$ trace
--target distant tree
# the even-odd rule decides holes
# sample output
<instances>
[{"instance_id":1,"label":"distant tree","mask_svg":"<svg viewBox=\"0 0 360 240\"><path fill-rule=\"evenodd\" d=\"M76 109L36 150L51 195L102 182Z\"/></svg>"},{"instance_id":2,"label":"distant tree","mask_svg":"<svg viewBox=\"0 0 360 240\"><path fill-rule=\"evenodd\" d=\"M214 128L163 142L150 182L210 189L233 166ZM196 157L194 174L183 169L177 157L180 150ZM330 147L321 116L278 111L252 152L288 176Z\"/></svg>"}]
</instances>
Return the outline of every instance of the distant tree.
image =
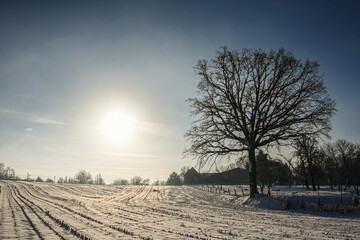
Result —
<instances>
[{"instance_id":1,"label":"distant tree","mask_svg":"<svg viewBox=\"0 0 360 240\"><path fill-rule=\"evenodd\" d=\"M141 185L149 185L150 181L150 179L143 179L143 182L142 180Z\"/></svg>"},{"instance_id":2,"label":"distant tree","mask_svg":"<svg viewBox=\"0 0 360 240\"><path fill-rule=\"evenodd\" d=\"M86 172L85 170L79 170L79 172L77 172L75 176L76 182L81 184L92 183L92 178L90 172ZM69 181L70 183L70 180Z\"/></svg>"},{"instance_id":3,"label":"distant tree","mask_svg":"<svg viewBox=\"0 0 360 240\"><path fill-rule=\"evenodd\" d=\"M335 147L333 143L327 143L322 146L321 150L321 158L322 162L323 170L328 179L328 185L329 183L332 190L339 181L338 176L339 167L338 162L336 158L336 151Z\"/></svg>"},{"instance_id":4,"label":"distant tree","mask_svg":"<svg viewBox=\"0 0 360 240\"><path fill-rule=\"evenodd\" d=\"M141 185L142 181L142 178L138 176L133 177L130 181L130 184L133 185Z\"/></svg>"},{"instance_id":5,"label":"distant tree","mask_svg":"<svg viewBox=\"0 0 360 240\"><path fill-rule=\"evenodd\" d=\"M350 181L350 182L354 187L354 188L356 191L357 195L360 195L359 187L360 185L360 144L356 144L356 154L352 161L351 168L351 173L352 178Z\"/></svg>"},{"instance_id":6,"label":"distant tree","mask_svg":"<svg viewBox=\"0 0 360 240\"><path fill-rule=\"evenodd\" d=\"M180 173L180 177L183 184L184 181L184 177L186 173L190 168L189 166L185 166L181 168Z\"/></svg>"},{"instance_id":7,"label":"distant tree","mask_svg":"<svg viewBox=\"0 0 360 240\"><path fill-rule=\"evenodd\" d=\"M64 183L64 179L63 178L59 178L57 182L61 184Z\"/></svg>"},{"instance_id":8,"label":"distant tree","mask_svg":"<svg viewBox=\"0 0 360 240\"><path fill-rule=\"evenodd\" d=\"M160 180L158 179L155 181L154 181L152 185L157 186L161 185L160 184Z\"/></svg>"},{"instance_id":9,"label":"distant tree","mask_svg":"<svg viewBox=\"0 0 360 240\"><path fill-rule=\"evenodd\" d=\"M114 179L113 185L129 185L129 181L125 179L116 179L115 181Z\"/></svg>"},{"instance_id":10,"label":"distant tree","mask_svg":"<svg viewBox=\"0 0 360 240\"><path fill-rule=\"evenodd\" d=\"M175 172L173 172L173 174L172 172L166 182L166 185L181 185L182 183L180 175L179 175Z\"/></svg>"},{"instance_id":11,"label":"distant tree","mask_svg":"<svg viewBox=\"0 0 360 240\"><path fill-rule=\"evenodd\" d=\"M312 188L315 192L316 190L316 184L315 180L319 171L319 169L317 172L317 166L316 162L315 162L319 155L318 142L315 137L303 135L298 138L294 140L294 148L295 150L294 155L301 159L302 163L304 169L302 171L306 172L306 175L309 175L311 182Z\"/></svg>"},{"instance_id":12,"label":"distant tree","mask_svg":"<svg viewBox=\"0 0 360 240\"><path fill-rule=\"evenodd\" d=\"M274 184L282 184L280 185L287 184L289 181L289 172L291 172L288 166L279 160L277 159L271 159L271 157L267 154L260 150L256 156L257 170L258 182L260 186L261 192L262 194L264 189L265 185L267 185L269 189Z\"/></svg>"},{"instance_id":13,"label":"distant tree","mask_svg":"<svg viewBox=\"0 0 360 240\"><path fill-rule=\"evenodd\" d=\"M6 167L5 166L3 163L0 163L0 180L2 179L6 179L11 180L20 179L16 176L15 171L15 170L9 167L4 168Z\"/></svg>"},{"instance_id":14,"label":"distant tree","mask_svg":"<svg viewBox=\"0 0 360 240\"><path fill-rule=\"evenodd\" d=\"M46 182L53 183L55 181L53 179L49 178L47 178Z\"/></svg>"},{"instance_id":15,"label":"distant tree","mask_svg":"<svg viewBox=\"0 0 360 240\"><path fill-rule=\"evenodd\" d=\"M102 177L101 178L101 173L100 173L96 175L95 179L94 184L99 185L105 185L105 183Z\"/></svg>"},{"instance_id":16,"label":"distant tree","mask_svg":"<svg viewBox=\"0 0 360 240\"><path fill-rule=\"evenodd\" d=\"M334 101L329 96L323 82L324 77L319 72L319 64L315 61L303 61L294 57L293 54L282 49L267 52L261 49L244 49L240 52L236 51L230 51L225 47L211 60L200 60L195 68L200 78L197 88L200 97L189 99L191 114L197 117L193 123L191 129L186 132L185 137L192 144L185 152L185 156L190 155L199 159L200 167L209 162L213 162L225 156L230 157L244 151L248 153L250 193L251 198L258 192L257 186L255 150L263 146L289 144L289 141L303 135L310 136L326 135L331 128L330 119L336 110Z\"/></svg>"},{"instance_id":17,"label":"distant tree","mask_svg":"<svg viewBox=\"0 0 360 240\"><path fill-rule=\"evenodd\" d=\"M0 163L0 179L4 179L5 178L4 173L5 166L4 163Z\"/></svg>"},{"instance_id":18,"label":"distant tree","mask_svg":"<svg viewBox=\"0 0 360 240\"><path fill-rule=\"evenodd\" d=\"M38 176L36 180L34 181L39 182L43 182L43 180Z\"/></svg>"}]
</instances>

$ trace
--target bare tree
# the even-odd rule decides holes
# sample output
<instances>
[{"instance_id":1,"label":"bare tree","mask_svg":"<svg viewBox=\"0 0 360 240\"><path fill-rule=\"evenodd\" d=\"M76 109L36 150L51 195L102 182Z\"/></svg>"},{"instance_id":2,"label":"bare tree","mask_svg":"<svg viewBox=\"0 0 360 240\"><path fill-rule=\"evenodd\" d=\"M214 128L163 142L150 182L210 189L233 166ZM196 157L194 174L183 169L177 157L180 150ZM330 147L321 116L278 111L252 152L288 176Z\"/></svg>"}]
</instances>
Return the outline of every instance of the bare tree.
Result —
<instances>
[{"instance_id":1,"label":"bare tree","mask_svg":"<svg viewBox=\"0 0 360 240\"><path fill-rule=\"evenodd\" d=\"M185 150L185 156L189 155L198 158L200 165L215 161L222 157L240 153L244 151L248 153L249 169L250 196L254 196L258 192L256 184L256 165L255 150L260 147L275 144L285 144L290 140L302 135L326 135L331 128L330 118L336 110L334 101L329 96L323 82L323 75L318 72L319 64L315 61L302 61L283 49L267 52L260 49L244 49L240 52L236 51L230 51L225 47L211 60L200 60L195 68L200 80L197 87L199 97L189 99L190 105L190 114L196 118L191 127L185 134L186 139L191 142L191 146Z\"/></svg>"},{"instance_id":2,"label":"bare tree","mask_svg":"<svg viewBox=\"0 0 360 240\"><path fill-rule=\"evenodd\" d=\"M75 178L77 182L81 184L92 183L92 178L90 172L86 172L85 170L79 170L79 172L77 172Z\"/></svg>"},{"instance_id":3,"label":"bare tree","mask_svg":"<svg viewBox=\"0 0 360 240\"><path fill-rule=\"evenodd\" d=\"M180 175L175 172L172 172L166 182L166 185L181 185L182 183Z\"/></svg>"},{"instance_id":4,"label":"bare tree","mask_svg":"<svg viewBox=\"0 0 360 240\"><path fill-rule=\"evenodd\" d=\"M130 181L130 184L133 185L141 185L141 184L143 180L141 177L137 176L133 177Z\"/></svg>"},{"instance_id":5,"label":"bare tree","mask_svg":"<svg viewBox=\"0 0 360 240\"><path fill-rule=\"evenodd\" d=\"M116 179L115 181L114 179L113 185L129 185L129 181L126 179Z\"/></svg>"},{"instance_id":6,"label":"bare tree","mask_svg":"<svg viewBox=\"0 0 360 240\"><path fill-rule=\"evenodd\" d=\"M301 169L302 169L304 173L305 181L307 181L306 175L307 171L310 177L310 178L313 191L317 191L316 190L315 178L318 177L319 172L317 170L317 158L319 157L319 153L318 142L315 137L309 137L305 135L301 136L295 140L293 145L295 150L293 154L300 159L301 165ZM307 188L309 188L307 182L306 184ZM319 183L318 186L319 188Z\"/></svg>"},{"instance_id":7,"label":"bare tree","mask_svg":"<svg viewBox=\"0 0 360 240\"><path fill-rule=\"evenodd\" d=\"M334 143L334 146L336 151L336 155L337 165L338 169L337 169L339 177L339 190L341 185L344 185L345 189L348 187L353 176L352 172L354 168L353 163L357 157L358 146L357 145L346 140L340 139Z\"/></svg>"},{"instance_id":8,"label":"bare tree","mask_svg":"<svg viewBox=\"0 0 360 240\"><path fill-rule=\"evenodd\" d=\"M190 168L189 166L185 166L181 168L180 173L180 175L179 173L182 183L184 182L184 177L187 172Z\"/></svg>"}]
</instances>

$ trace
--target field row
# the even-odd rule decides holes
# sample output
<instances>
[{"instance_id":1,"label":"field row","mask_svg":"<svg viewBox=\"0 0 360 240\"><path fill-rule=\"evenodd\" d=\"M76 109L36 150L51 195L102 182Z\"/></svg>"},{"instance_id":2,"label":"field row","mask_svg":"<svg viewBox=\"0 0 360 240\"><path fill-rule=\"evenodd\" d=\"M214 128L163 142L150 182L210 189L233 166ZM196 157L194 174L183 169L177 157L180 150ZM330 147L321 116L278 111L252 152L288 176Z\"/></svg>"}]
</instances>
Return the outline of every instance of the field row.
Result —
<instances>
[{"instance_id":1,"label":"field row","mask_svg":"<svg viewBox=\"0 0 360 240\"><path fill-rule=\"evenodd\" d=\"M160 186L111 186L77 185L0 181L1 192L0 199L0 239L152 239L253 239L257 237L267 239L289 238L294 239L322 239L326 238L343 239L356 239L360 233L360 218L338 215L317 215L292 211L279 211L258 209L244 206L240 203L247 197L237 196L230 194L218 194L199 187L184 186L180 187Z\"/></svg>"}]
</instances>

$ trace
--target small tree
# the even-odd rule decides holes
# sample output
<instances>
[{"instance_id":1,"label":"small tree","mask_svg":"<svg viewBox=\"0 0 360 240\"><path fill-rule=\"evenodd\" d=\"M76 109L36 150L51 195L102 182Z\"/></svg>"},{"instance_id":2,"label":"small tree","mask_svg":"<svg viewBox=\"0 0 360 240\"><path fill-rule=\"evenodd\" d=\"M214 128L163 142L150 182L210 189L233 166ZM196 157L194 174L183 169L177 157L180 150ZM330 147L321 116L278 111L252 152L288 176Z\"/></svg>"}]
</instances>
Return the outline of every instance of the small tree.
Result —
<instances>
[{"instance_id":1,"label":"small tree","mask_svg":"<svg viewBox=\"0 0 360 240\"><path fill-rule=\"evenodd\" d=\"M53 183L55 181L53 179L47 178L46 182Z\"/></svg>"},{"instance_id":2,"label":"small tree","mask_svg":"<svg viewBox=\"0 0 360 240\"><path fill-rule=\"evenodd\" d=\"M39 182L43 182L43 180L38 176L36 180L34 181Z\"/></svg>"},{"instance_id":3,"label":"small tree","mask_svg":"<svg viewBox=\"0 0 360 240\"><path fill-rule=\"evenodd\" d=\"M134 176L130 181L131 185L141 185L142 181L142 178L138 176Z\"/></svg>"},{"instance_id":4,"label":"small tree","mask_svg":"<svg viewBox=\"0 0 360 240\"><path fill-rule=\"evenodd\" d=\"M160 184L160 180L158 179L155 181L154 181L152 185L155 186L159 186Z\"/></svg>"},{"instance_id":5,"label":"small tree","mask_svg":"<svg viewBox=\"0 0 360 240\"><path fill-rule=\"evenodd\" d=\"M173 172L173 174L172 172L166 182L166 185L180 185L182 184L180 175L179 175L175 172Z\"/></svg>"},{"instance_id":6,"label":"small tree","mask_svg":"<svg viewBox=\"0 0 360 240\"><path fill-rule=\"evenodd\" d=\"M150 183L150 179L143 179L141 183L141 185L149 185Z\"/></svg>"},{"instance_id":7,"label":"small tree","mask_svg":"<svg viewBox=\"0 0 360 240\"><path fill-rule=\"evenodd\" d=\"M308 173L310 177L312 187L313 191L316 191L316 188L315 179L318 172L316 171L317 169L316 158L318 158L319 154L319 150L317 146L318 144L316 138L310 136L302 135L294 141L294 146L295 150L294 155L300 158L302 162L303 171Z\"/></svg>"},{"instance_id":8,"label":"small tree","mask_svg":"<svg viewBox=\"0 0 360 240\"><path fill-rule=\"evenodd\" d=\"M125 179L116 179L115 181L114 179L113 185L129 185L129 181Z\"/></svg>"},{"instance_id":9,"label":"small tree","mask_svg":"<svg viewBox=\"0 0 360 240\"><path fill-rule=\"evenodd\" d=\"M81 184L92 183L92 178L90 172L86 172L85 170L78 170L80 171L76 173L75 178L76 182ZM69 178L69 183L71 183L70 180Z\"/></svg>"},{"instance_id":10,"label":"small tree","mask_svg":"<svg viewBox=\"0 0 360 240\"><path fill-rule=\"evenodd\" d=\"M200 80L197 86L199 97L189 99L191 115L196 117L190 130L186 132L185 137L192 145L185 150L185 154L198 158L200 167L209 162L213 162L225 156L230 157L244 151L248 153L250 193L251 198L258 192L257 186L255 150L263 146L269 146L273 144L289 144L289 141L303 135L311 136L326 135L331 128L330 119L336 110L334 101L329 96L323 82L324 77L319 72L319 64L315 61L303 61L294 57L293 54L282 49L267 52L261 49L244 49L240 52L236 51L230 51L225 47L211 60L200 60L195 68Z\"/></svg>"},{"instance_id":11,"label":"small tree","mask_svg":"<svg viewBox=\"0 0 360 240\"><path fill-rule=\"evenodd\" d=\"M95 179L94 184L99 185L105 185L105 183L101 175L101 173L100 173L96 175Z\"/></svg>"},{"instance_id":12,"label":"small tree","mask_svg":"<svg viewBox=\"0 0 360 240\"><path fill-rule=\"evenodd\" d=\"M182 183L184 182L184 177L187 172L190 168L189 166L185 166L181 168L179 176L180 176Z\"/></svg>"}]
</instances>

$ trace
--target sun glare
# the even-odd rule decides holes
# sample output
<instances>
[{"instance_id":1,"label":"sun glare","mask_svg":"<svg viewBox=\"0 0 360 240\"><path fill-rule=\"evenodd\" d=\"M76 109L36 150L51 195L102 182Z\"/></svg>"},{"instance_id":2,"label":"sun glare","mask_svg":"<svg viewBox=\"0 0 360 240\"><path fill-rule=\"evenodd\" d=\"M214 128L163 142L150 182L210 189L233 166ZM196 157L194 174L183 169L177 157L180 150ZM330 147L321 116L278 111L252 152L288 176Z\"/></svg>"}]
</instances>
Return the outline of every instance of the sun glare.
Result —
<instances>
[{"instance_id":1,"label":"sun glare","mask_svg":"<svg viewBox=\"0 0 360 240\"><path fill-rule=\"evenodd\" d=\"M101 131L104 136L112 143L122 143L130 140L135 131L136 125L135 120L128 114L124 112L118 110L116 111L112 111L105 115L102 121L101 126Z\"/></svg>"}]
</instances>

